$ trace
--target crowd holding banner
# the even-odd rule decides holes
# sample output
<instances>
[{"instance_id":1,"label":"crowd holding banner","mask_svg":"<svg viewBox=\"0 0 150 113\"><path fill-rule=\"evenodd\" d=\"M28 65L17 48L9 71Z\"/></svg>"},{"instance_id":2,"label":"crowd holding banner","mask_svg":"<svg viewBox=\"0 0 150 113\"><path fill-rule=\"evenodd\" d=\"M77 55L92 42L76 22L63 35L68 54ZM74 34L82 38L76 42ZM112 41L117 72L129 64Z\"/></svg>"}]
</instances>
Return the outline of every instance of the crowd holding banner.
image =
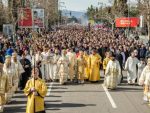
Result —
<instances>
[{"instance_id":1,"label":"crowd holding banner","mask_svg":"<svg viewBox=\"0 0 150 113\"><path fill-rule=\"evenodd\" d=\"M18 89L22 90L24 89L26 95L27 95L33 92L38 96L44 97L46 94L46 87L43 81L50 82L58 82L63 85L70 83L76 83L83 84L88 81L92 83L99 82L101 79L101 71L104 70L104 85L109 89L116 89L118 85L122 83L123 79L123 70L127 71L127 83L130 85L139 84L144 86L144 100L149 101L150 97L149 92L150 79L149 75L150 69L149 67L150 63L150 47L142 42L143 41L127 38L125 37L124 32L117 29L113 32L108 31L104 30L95 30L87 31L83 29L70 29L69 30L67 26L64 30L63 27L61 30L53 31L48 32L42 29L41 32L34 33L29 30L21 30L16 33L17 39L15 43L10 39L4 37L0 39L0 66L1 72L0 81L2 81L0 87L0 107L3 111L3 105L11 101L12 96ZM35 76L31 70L35 66L39 77L35 77L44 88L43 92L36 86L34 88L30 87L32 83L31 75ZM27 113L31 113L31 106L27 105ZM33 100L31 95L31 97L28 96L29 101ZM31 88L31 92L27 91ZM35 85L37 81L34 81Z\"/></svg>"}]
</instances>

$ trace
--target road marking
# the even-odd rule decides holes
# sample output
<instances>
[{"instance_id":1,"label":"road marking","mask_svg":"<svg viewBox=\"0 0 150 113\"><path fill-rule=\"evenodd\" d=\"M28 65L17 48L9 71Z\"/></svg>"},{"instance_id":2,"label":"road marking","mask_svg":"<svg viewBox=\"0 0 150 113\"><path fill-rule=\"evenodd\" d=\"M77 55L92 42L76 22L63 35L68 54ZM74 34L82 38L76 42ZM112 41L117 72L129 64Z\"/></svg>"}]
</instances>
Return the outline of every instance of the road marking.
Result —
<instances>
[{"instance_id":1,"label":"road marking","mask_svg":"<svg viewBox=\"0 0 150 113\"><path fill-rule=\"evenodd\" d=\"M110 102L113 108L116 109L117 107L117 106L114 101L108 90L104 85L104 83L102 86Z\"/></svg>"},{"instance_id":2,"label":"road marking","mask_svg":"<svg viewBox=\"0 0 150 113\"><path fill-rule=\"evenodd\" d=\"M53 82L49 84L51 85L49 87L48 85L48 90L46 96L50 96L51 90L52 90Z\"/></svg>"}]
</instances>

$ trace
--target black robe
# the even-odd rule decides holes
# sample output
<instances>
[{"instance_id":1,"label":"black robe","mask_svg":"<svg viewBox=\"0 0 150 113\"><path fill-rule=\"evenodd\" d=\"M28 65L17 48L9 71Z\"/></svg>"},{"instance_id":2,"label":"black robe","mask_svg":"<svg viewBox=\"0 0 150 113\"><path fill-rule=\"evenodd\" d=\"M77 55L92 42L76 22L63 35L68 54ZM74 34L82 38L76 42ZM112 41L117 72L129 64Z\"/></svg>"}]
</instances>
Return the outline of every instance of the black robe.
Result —
<instances>
[{"instance_id":1,"label":"black robe","mask_svg":"<svg viewBox=\"0 0 150 113\"><path fill-rule=\"evenodd\" d=\"M20 86L19 84L20 88L20 89L24 89L26 84L26 83L31 75L31 63L28 59L24 58L26 59L21 59L20 62L22 65L25 71L25 72L21 74L20 82ZM28 65L28 67L27 68L24 66Z\"/></svg>"},{"instance_id":2,"label":"black robe","mask_svg":"<svg viewBox=\"0 0 150 113\"><path fill-rule=\"evenodd\" d=\"M123 80L123 72L122 74L123 68L123 57L121 53L119 54L118 55L117 53L116 58L119 62L121 69L121 83Z\"/></svg>"}]
</instances>

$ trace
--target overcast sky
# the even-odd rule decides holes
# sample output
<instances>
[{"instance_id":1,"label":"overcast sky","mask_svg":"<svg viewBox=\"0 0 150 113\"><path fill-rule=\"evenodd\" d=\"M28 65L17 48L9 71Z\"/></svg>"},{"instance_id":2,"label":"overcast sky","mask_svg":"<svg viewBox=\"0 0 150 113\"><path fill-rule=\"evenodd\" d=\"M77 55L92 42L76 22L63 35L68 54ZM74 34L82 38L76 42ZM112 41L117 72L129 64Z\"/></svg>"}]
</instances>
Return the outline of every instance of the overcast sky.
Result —
<instances>
[{"instance_id":1,"label":"overcast sky","mask_svg":"<svg viewBox=\"0 0 150 113\"><path fill-rule=\"evenodd\" d=\"M61 5L61 6L65 6L63 5L67 6L65 7L69 10L78 11L86 11L89 5L90 7L91 3L93 6L98 6L98 2L104 3L108 5L112 4L108 1L114 1L112 0L60 0L58 1L65 2L65 3L64 5L62 4ZM135 1L137 0L127 0L131 2Z\"/></svg>"},{"instance_id":2,"label":"overcast sky","mask_svg":"<svg viewBox=\"0 0 150 113\"><path fill-rule=\"evenodd\" d=\"M103 3L107 3L108 5L108 0L59 0L66 3L65 4L65 5L68 10L79 11L86 11L86 10L88 7L89 6L92 4L94 6L98 6L98 2L104 1L103 2ZM61 5L63 5L62 3Z\"/></svg>"}]
</instances>

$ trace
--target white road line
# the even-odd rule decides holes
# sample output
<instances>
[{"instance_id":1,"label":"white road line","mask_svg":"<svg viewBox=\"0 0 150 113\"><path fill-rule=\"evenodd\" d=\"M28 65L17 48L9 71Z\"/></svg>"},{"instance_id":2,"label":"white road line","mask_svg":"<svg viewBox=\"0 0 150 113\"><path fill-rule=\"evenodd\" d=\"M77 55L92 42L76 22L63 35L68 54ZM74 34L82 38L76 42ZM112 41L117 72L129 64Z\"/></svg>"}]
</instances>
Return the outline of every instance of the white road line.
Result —
<instances>
[{"instance_id":1,"label":"white road line","mask_svg":"<svg viewBox=\"0 0 150 113\"><path fill-rule=\"evenodd\" d=\"M51 85L49 87L48 85L48 90L46 96L50 96L51 90L52 90L53 82L49 84Z\"/></svg>"},{"instance_id":2,"label":"white road line","mask_svg":"<svg viewBox=\"0 0 150 113\"><path fill-rule=\"evenodd\" d=\"M116 109L117 107L117 106L114 101L108 90L104 85L104 83L102 86L110 102L113 108Z\"/></svg>"}]
</instances>

